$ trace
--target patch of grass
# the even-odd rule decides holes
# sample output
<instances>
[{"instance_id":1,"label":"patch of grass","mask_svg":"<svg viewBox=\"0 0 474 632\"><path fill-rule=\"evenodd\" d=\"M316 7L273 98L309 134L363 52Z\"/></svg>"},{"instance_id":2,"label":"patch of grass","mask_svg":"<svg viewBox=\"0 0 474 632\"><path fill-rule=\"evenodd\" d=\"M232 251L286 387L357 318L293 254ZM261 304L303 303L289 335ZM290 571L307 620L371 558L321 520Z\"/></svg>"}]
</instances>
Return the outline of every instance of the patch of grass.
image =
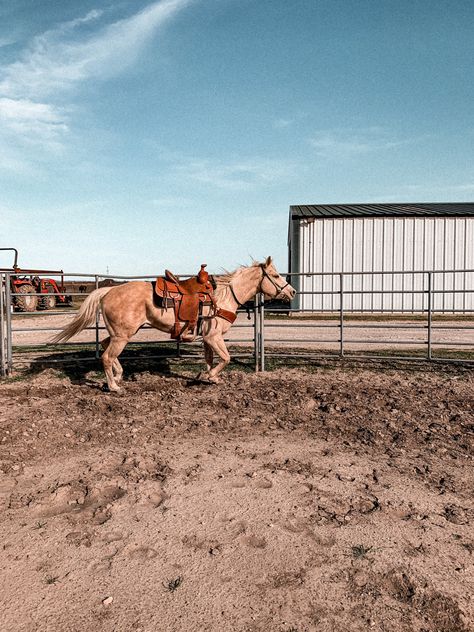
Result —
<instances>
[{"instance_id":1,"label":"patch of grass","mask_svg":"<svg viewBox=\"0 0 474 632\"><path fill-rule=\"evenodd\" d=\"M462 373L469 369L474 357L474 352L443 349L437 350L431 362L427 360L425 350L403 349L377 350L372 352L356 351L346 351L344 357L340 357L337 353L314 349L310 351L291 349L280 350L274 349L268 349L265 358L265 367L266 371L288 368L296 368L311 372L323 370L330 370L335 368L343 370L358 370L367 363L378 370L399 370L443 372ZM458 363L449 363L448 359L456 359Z\"/></svg>"},{"instance_id":2,"label":"patch of grass","mask_svg":"<svg viewBox=\"0 0 474 632\"><path fill-rule=\"evenodd\" d=\"M92 370L87 372L87 378L90 379L102 379L106 376L105 375L104 371L100 370Z\"/></svg>"},{"instance_id":3,"label":"patch of grass","mask_svg":"<svg viewBox=\"0 0 474 632\"><path fill-rule=\"evenodd\" d=\"M47 343L27 345L13 345L12 349L13 353L45 353L53 351L57 353L62 353L66 352L73 353L82 353L87 351L92 352L95 348L95 342L89 343L79 343L57 344L51 344Z\"/></svg>"},{"instance_id":4,"label":"patch of grass","mask_svg":"<svg viewBox=\"0 0 474 632\"><path fill-rule=\"evenodd\" d=\"M182 584L183 579L180 575L174 579L169 581L165 584L165 588L169 591L172 592L176 591L178 587Z\"/></svg>"},{"instance_id":5,"label":"patch of grass","mask_svg":"<svg viewBox=\"0 0 474 632\"><path fill-rule=\"evenodd\" d=\"M352 546L351 550L352 556L353 558L358 559L362 559L366 557L369 552L373 550L373 546L367 547L364 545L360 544L358 545Z\"/></svg>"},{"instance_id":6,"label":"patch of grass","mask_svg":"<svg viewBox=\"0 0 474 632\"><path fill-rule=\"evenodd\" d=\"M23 371L17 372L13 375L3 378L2 379L2 383L8 384L9 383L14 383L24 381L30 378L32 373L26 370L21 370Z\"/></svg>"},{"instance_id":7,"label":"patch of grass","mask_svg":"<svg viewBox=\"0 0 474 632\"><path fill-rule=\"evenodd\" d=\"M38 521L37 521L35 525L34 524L33 529L39 530L45 527L47 524L46 522Z\"/></svg>"},{"instance_id":8,"label":"patch of grass","mask_svg":"<svg viewBox=\"0 0 474 632\"><path fill-rule=\"evenodd\" d=\"M460 542L461 546L464 548L471 554L474 552L474 543L470 542Z\"/></svg>"}]
</instances>

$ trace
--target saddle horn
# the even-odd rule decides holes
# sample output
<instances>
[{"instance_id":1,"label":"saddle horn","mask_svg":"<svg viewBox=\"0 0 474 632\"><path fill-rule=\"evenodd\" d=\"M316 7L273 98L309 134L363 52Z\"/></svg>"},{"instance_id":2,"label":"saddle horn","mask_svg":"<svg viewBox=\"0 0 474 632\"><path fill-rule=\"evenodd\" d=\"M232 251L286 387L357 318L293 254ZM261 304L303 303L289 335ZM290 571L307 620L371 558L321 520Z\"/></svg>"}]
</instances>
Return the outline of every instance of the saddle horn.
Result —
<instances>
[{"instance_id":1,"label":"saddle horn","mask_svg":"<svg viewBox=\"0 0 474 632\"><path fill-rule=\"evenodd\" d=\"M201 264L201 268L197 276L198 281L202 284L207 284L209 281L209 275L207 271L205 271L207 264Z\"/></svg>"}]
</instances>

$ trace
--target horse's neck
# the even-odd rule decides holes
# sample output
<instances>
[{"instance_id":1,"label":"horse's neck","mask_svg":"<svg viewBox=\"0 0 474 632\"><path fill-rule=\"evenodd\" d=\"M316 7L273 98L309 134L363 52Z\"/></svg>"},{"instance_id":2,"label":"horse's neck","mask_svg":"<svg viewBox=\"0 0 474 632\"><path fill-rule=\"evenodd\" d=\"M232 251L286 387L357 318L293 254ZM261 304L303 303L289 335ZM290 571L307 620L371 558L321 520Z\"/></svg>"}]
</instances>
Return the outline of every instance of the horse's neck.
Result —
<instances>
[{"instance_id":1,"label":"horse's neck","mask_svg":"<svg viewBox=\"0 0 474 632\"><path fill-rule=\"evenodd\" d=\"M261 269L256 267L246 268L235 280L234 278L231 282L232 288L236 297L237 297L240 303L242 304L254 298L258 290L261 278Z\"/></svg>"}]
</instances>

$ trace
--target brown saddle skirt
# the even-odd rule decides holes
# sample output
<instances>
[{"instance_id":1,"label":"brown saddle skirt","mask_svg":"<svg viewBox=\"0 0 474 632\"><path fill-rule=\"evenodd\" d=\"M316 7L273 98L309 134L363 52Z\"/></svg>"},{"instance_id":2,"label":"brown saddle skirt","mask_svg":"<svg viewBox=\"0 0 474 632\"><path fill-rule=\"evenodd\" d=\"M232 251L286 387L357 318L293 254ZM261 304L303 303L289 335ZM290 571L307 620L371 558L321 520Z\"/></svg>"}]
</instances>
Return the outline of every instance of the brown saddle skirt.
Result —
<instances>
[{"instance_id":1,"label":"brown saddle skirt","mask_svg":"<svg viewBox=\"0 0 474 632\"><path fill-rule=\"evenodd\" d=\"M207 273L203 264L198 275L182 281L178 280L172 273L166 270L165 277L157 277L155 284L155 292L159 302L164 308L173 307L175 314L175 323L170 338L182 341L193 341L197 334L197 326L199 318L202 314L202 307L211 307L216 312L216 306L214 296L213 285Z\"/></svg>"}]
</instances>

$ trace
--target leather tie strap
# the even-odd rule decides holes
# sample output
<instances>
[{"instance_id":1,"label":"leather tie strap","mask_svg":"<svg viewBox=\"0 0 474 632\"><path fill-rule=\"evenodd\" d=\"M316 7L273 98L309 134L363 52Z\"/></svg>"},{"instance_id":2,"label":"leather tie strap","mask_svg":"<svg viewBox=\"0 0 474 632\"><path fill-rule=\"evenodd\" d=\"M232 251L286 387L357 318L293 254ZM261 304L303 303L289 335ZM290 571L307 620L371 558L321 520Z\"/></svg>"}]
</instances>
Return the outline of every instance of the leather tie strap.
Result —
<instances>
[{"instance_id":1,"label":"leather tie strap","mask_svg":"<svg viewBox=\"0 0 474 632\"><path fill-rule=\"evenodd\" d=\"M237 314L228 310L220 309L218 309L216 315L217 316L233 324L237 317Z\"/></svg>"}]
</instances>

